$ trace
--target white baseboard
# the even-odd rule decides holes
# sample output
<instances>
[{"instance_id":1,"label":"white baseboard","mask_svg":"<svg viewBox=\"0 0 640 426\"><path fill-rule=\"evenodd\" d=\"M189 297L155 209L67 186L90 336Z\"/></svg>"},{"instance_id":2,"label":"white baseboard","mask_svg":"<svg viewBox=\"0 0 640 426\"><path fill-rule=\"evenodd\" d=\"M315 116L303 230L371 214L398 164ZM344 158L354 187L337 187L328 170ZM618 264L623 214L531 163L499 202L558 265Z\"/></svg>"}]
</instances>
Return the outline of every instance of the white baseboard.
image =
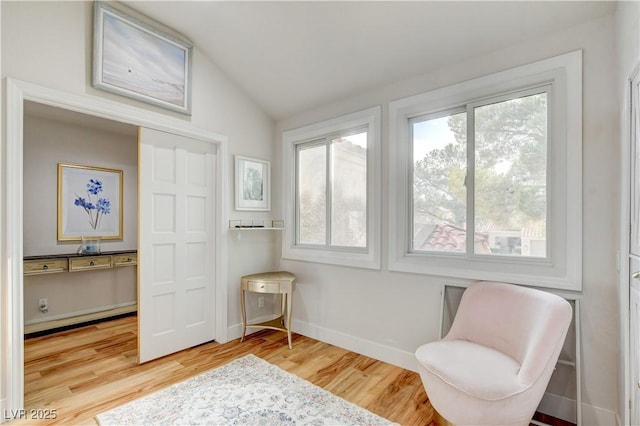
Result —
<instances>
[{"instance_id":1,"label":"white baseboard","mask_svg":"<svg viewBox=\"0 0 640 426\"><path fill-rule=\"evenodd\" d=\"M537 411L575 424L577 416L576 411L576 400L546 392L537 410Z\"/></svg>"},{"instance_id":2,"label":"white baseboard","mask_svg":"<svg viewBox=\"0 0 640 426\"><path fill-rule=\"evenodd\" d=\"M538 411L569 422L576 423L576 400L546 392L538 408ZM582 422L583 426L599 425L604 426L615 426L619 425L619 420L617 414L611 411L582 402Z\"/></svg>"},{"instance_id":3,"label":"white baseboard","mask_svg":"<svg viewBox=\"0 0 640 426\"><path fill-rule=\"evenodd\" d=\"M292 331L299 334L355 352L376 359L416 372L417 368L414 354L374 342L363 339L329 329L293 319L292 322ZM233 340L241 337L242 333L242 324L236 324L228 328L228 340ZM267 315L252 320L252 322L260 322L272 319L274 315ZM247 335L254 332L258 331L258 329L247 329Z\"/></svg>"},{"instance_id":4,"label":"white baseboard","mask_svg":"<svg viewBox=\"0 0 640 426\"><path fill-rule=\"evenodd\" d=\"M411 371L417 372L417 367L414 353L400 350L392 347L337 331L293 319L292 324L292 330L295 332L363 355L398 366Z\"/></svg>"},{"instance_id":5,"label":"white baseboard","mask_svg":"<svg viewBox=\"0 0 640 426\"><path fill-rule=\"evenodd\" d=\"M93 308L80 311L72 312L61 314L48 316L43 318L34 319L25 321L25 325L37 324L43 322L54 321L84 315L88 315L99 312L106 311L129 306L137 305L137 301L131 301L123 303Z\"/></svg>"},{"instance_id":6,"label":"white baseboard","mask_svg":"<svg viewBox=\"0 0 640 426\"><path fill-rule=\"evenodd\" d=\"M582 406L582 422L584 426L596 425L601 426L614 426L618 424L618 419L617 414L609 410L591 405L583 403Z\"/></svg>"},{"instance_id":7,"label":"white baseboard","mask_svg":"<svg viewBox=\"0 0 640 426\"><path fill-rule=\"evenodd\" d=\"M98 320L114 316L135 312L137 309L137 301L127 302L115 305L104 306L91 309L41 318L25 322L24 333L26 334L38 332L60 327L68 326L90 321Z\"/></svg>"}]
</instances>

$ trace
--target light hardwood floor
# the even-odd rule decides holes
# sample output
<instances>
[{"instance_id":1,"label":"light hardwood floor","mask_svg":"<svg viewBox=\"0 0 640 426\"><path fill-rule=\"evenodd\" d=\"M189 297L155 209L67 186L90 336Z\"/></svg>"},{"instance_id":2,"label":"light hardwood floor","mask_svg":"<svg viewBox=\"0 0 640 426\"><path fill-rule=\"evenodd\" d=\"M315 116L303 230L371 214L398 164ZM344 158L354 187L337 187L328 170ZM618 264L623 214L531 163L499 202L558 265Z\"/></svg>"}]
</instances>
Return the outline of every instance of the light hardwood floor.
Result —
<instances>
[{"instance_id":1,"label":"light hardwood floor","mask_svg":"<svg viewBox=\"0 0 640 426\"><path fill-rule=\"evenodd\" d=\"M390 420L405 425L435 425L433 410L416 373L299 335L294 335L292 351L288 349L285 332L260 331L251 335L241 344L238 339L225 344L209 343L141 365L136 364L137 342L137 320L135 315L51 335L27 339L25 343L25 390L26 420L14 421L9 424L95 424L94 416L102 412L250 353L260 357L339 396ZM56 414L56 420L34 420L31 409L36 414Z\"/></svg>"}]
</instances>

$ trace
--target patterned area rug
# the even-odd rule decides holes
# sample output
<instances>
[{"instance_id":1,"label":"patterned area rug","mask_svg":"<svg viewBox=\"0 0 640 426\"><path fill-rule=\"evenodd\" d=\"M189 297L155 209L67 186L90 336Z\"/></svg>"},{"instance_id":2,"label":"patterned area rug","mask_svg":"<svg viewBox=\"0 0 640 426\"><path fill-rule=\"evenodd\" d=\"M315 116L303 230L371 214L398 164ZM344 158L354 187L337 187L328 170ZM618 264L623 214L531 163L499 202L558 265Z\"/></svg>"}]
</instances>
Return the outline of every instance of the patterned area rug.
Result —
<instances>
[{"instance_id":1,"label":"patterned area rug","mask_svg":"<svg viewBox=\"0 0 640 426\"><path fill-rule=\"evenodd\" d=\"M270 425L392 425L389 421L330 393L253 355L248 355L230 363L98 415L96 419L100 425Z\"/></svg>"}]
</instances>

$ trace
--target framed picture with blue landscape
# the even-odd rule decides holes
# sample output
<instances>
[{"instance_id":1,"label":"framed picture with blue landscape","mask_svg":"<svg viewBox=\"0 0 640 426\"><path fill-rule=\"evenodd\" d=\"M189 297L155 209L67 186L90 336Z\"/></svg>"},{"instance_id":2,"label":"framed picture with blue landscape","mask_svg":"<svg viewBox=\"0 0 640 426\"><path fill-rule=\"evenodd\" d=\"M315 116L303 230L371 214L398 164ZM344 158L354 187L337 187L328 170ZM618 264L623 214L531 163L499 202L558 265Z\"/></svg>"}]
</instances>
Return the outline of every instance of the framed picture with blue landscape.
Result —
<instances>
[{"instance_id":1,"label":"framed picture with blue landscape","mask_svg":"<svg viewBox=\"0 0 640 426\"><path fill-rule=\"evenodd\" d=\"M97 1L94 6L93 77L94 87L186 114L191 115L191 76L192 44L181 36L173 35L159 29L160 25L143 16L137 18L114 6L114 3Z\"/></svg>"},{"instance_id":2,"label":"framed picture with blue landscape","mask_svg":"<svg viewBox=\"0 0 640 426\"><path fill-rule=\"evenodd\" d=\"M98 237L104 240L117 240L123 238L123 171L121 170L64 163L58 163L58 209L57 240L62 241L81 241L83 237Z\"/></svg>"}]
</instances>

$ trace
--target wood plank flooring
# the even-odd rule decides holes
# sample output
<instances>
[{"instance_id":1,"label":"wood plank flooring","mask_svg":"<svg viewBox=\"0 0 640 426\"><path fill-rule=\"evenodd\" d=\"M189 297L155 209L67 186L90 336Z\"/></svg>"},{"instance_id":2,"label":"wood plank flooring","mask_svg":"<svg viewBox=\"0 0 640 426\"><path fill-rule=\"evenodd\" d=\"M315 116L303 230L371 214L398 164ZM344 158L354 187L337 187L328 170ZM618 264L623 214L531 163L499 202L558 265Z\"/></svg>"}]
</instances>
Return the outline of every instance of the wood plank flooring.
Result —
<instances>
[{"instance_id":1,"label":"wood plank flooring","mask_svg":"<svg viewBox=\"0 0 640 426\"><path fill-rule=\"evenodd\" d=\"M417 374L301 335L294 335L292 351L287 348L286 333L265 330L252 334L241 344L238 339L225 344L209 343L141 365L136 365L137 343L137 320L135 315L81 328L25 340L25 397L26 419L13 421L8 424L95 424L94 415L226 363L250 353L260 357L343 398L401 425L418 425L435 426L434 413ZM47 415L55 413L56 419L33 419L31 414Z\"/></svg>"},{"instance_id":2,"label":"wood plank flooring","mask_svg":"<svg viewBox=\"0 0 640 426\"><path fill-rule=\"evenodd\" d=\"M294 334L292 351L288 349L286 333L265 330L252 334L241 344L238 339L222 345L214 342L202 345L140 365L136 365L137 347L137 317L129 316L84 327L25 340L25 415L20 419L7 423L37 425L57 424L68 425L95 425L94 416L102 412L251 353L264 359L343 398L401 425L439 426L447 423L431 407L418 374L306 337ZM554 426L567 426L572 424L536 413L535 418Z\"/></svg>"}]
</instances>

